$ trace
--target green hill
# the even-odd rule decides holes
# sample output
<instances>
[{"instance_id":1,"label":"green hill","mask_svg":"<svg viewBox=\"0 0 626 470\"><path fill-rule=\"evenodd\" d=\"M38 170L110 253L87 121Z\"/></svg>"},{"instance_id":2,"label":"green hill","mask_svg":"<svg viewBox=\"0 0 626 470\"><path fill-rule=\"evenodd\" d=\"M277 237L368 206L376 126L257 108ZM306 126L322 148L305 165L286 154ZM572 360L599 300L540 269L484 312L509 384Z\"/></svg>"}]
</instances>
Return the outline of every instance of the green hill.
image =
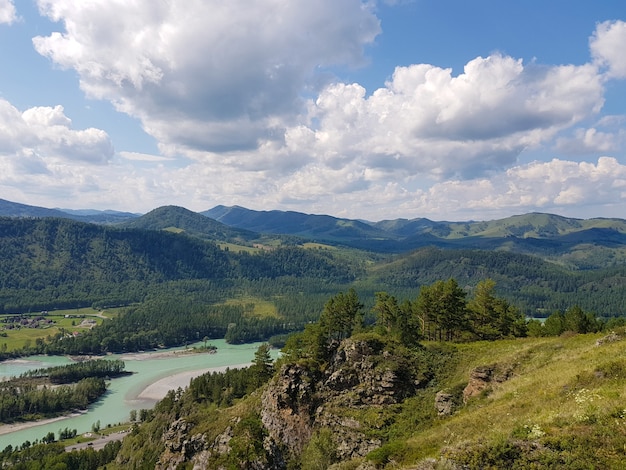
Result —
<instances>
[{"instance_id":1,"label":"green hill","mask_svg":"<svg viewBox=\"0 0 626 470\"><path fill-rule=\"evenodd\" d=\"M310 359L293 362L290 356L280 362L272 379L257 389L252 385L259 370L256 362L247 375L205 376L194 380L186 391L171 392L130 436L125 438L112 468L137 468L139 464L201 468L318 469L556 469L623 468L626 417L622 395L626 378L624 331L604 337L599 335L569 335L553 338L532 338L460 344L430 342L415 348L400 347L392 338L371 333L356 335L339 343L334 356L319 370ZM235 401L223 401L210 391L231 383Z\"/></svg>"},{"instance_id":2,"label":"green hill","mask_svg":"<svg viewBox=\"0 0 626 470\"><path fill-rule=\"evenodd\" d=\"M233 228L212 219L178 206L162 206L138 218L122 223L119 227L149 230L161 230L177 232L204 239L237 243L246 243L259 238L258 234L249 230Z\"/></svg>"},{"instance_id":3,"label":"green hill","mask_svg":"<svg viewBox=\"0 0 626 470\"><path fill-rule=\"evenodd\" d=\"M330 241L349 245L352 240L389 238L390 234L361 221L338 218L326 215L313 215L290 211L255 211L237 206L230 207L216 206L217 207L201 213L227 225L262 233L281 234L293 235L318 241Z\"/></svg>"}]
</instances>

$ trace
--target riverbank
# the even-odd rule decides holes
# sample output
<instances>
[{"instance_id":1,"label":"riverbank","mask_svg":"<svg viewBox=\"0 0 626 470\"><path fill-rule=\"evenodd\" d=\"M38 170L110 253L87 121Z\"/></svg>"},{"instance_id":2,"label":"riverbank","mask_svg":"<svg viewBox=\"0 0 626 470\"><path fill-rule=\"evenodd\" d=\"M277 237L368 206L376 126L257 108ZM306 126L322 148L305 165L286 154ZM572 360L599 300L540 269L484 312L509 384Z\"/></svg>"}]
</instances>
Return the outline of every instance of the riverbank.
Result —
<instances>
[{"instance_id":1,"label":"riverbank","mask_svg":"<svg viewBox=\"0 0 626 470\"><path fill-rule=\"evenodd\" d=\"M164 350L147 351L132 353L124 353L120 355L119 359L126 361L139 361L166 358L192 354L214 354L218 351L216 349L202 348L188 348L186 349Z\"/></svg>"},{"instance_id":2,"label":"riverbank","mask_svg":"<svg viewBox=\"0 0 626 470\"><path fill-rule=\"evenodd\" d=\"M87 411L80 413L74 413L66 415L59 416L52 418L26 422L13 423L9 424L0 425L0 436L3 435L19 431L25 430L30 428L53 423L67 419L80 416Z\"/></svg>"},{"instance_id":3,"label":"riverbank","mask_svg":"<svg viewBox=\"0 0 626 470\"><path fill-rule=\"evenodd\" d=\"M165 396L170 387L174 389L187 387L191 378L187 376L174 377L186 371L195 371L194 375L241 365L249 366L253 364L255 352L262 343L238 344L229 344L223 340L212 340L209 344L217 348L216 353L198 353L203 343L192 345L186 349L180 348L165 350L149 350L138 353L114 355L110 358L126 360L126 370L133 374L111 380L103 398L89 408L87 413L60 421L47 424L41 421L26 429L12 431L0 436L0 450L8 445L19 446L28 441L40 440L50 432L57 434L60 428L77 429L79 434L90 431L95 423L100 422L101 428L127 421L132 410L151 409L161 397ZM0 362L0 374L12 376L19 375L31 369L49 366L65 365L72 362L69 357L53 356L33 356L24 358L29 364L11 364L3 370ZM142 399L137 396L151 385L165 379L174 380L159 393L153 392L156 386L146 392L155 399Z\"/></svg>"},{"instance_id":4,"label":"riverbank","mask_svg":"<svg viewBox=\"0 0 626 470\"><path fill-rule=\"evenodd\" d=\"M135 397L130 397L133 399L158 401L164 398L169 391L187 387L192 379L207 373L219 372L223 372L227 369L236 369L249 367L251 363L244 363L228 366L212 367L182 372L160 379L150 384L146 387ZM88 412L86 411L82 413L75 413L42 420L33 421L0 425L0 436L14 432L25 430L34 427L53 423L81 415ZM146 354L151 355L149 359L155 359L154 354L160 354L164 357L171 357L175 351L169 351L165 352L145 353L135 354L132 356L141 355L143 359L147 359ZM132 360L142 360L133 356Z\"/></svg>"},{"instance_id":5,"label":"riverbank","mask_svg":"<svg viewBox=\"0 0 626 470\"><path fill-rule=\"evenodd\" d=\"M137 399L156 400L160 400L165 397L168 391L187 387L192 379L207 373L219 372L223 372L227 369L236 369L249 367L251 363L246 363L228 366L214 367L190 371L182 372L163 378L149 385L137 395Z\"/></svg>"}]
</instances>

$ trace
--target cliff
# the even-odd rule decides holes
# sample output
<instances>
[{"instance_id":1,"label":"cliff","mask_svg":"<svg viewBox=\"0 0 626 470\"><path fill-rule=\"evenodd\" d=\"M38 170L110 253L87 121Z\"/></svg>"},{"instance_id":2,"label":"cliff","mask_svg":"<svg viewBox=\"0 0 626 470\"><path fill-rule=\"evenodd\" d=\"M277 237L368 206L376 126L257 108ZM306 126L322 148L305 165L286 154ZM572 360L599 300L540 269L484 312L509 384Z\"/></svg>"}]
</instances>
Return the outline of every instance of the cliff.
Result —
<instances>
[{"instance_id":1,"label":"cliff","mask_svg":"<svg viewBox=\"0 0 626 470\"><path fill-rule=\"evenodd\" d=\"M255 457L252 461L240 462L240 468L271 469L288 468L289 463L300 461L302 455L312 451L312 447L319 446L320 436L326 436L329 440L323 445L334 450L327 464L363 457L383 444L382 439L371 432L371 424L364 421L363 416L398 404L426 385L429 379L428 364L420 364L409 351L392 342L387 342L377 335L365 335L360 338L343 340L323 371L306 363L290 363L282 365L273 378L256 396L259 401L257 446L246 454L246 458ZM243 418L238 417L228 421L216 436L191 432L193 426L184 419L175 419L163 435L164 450L159 459L156 469L174 469L184 462L192 464L193 468L227 468L219 465L226 455L233 456L233 442L241 435Z\"/></svg>"}]
</instances>

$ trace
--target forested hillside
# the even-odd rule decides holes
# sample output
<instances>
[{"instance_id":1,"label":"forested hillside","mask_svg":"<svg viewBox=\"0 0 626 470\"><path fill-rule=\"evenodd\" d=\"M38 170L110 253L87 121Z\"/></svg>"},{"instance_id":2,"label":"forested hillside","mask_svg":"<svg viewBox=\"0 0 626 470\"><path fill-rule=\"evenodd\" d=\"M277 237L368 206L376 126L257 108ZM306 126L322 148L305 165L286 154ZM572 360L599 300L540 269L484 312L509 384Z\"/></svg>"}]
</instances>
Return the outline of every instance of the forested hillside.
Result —
<instances>
[{"instance_id":1,"label":"forested hillside","mask_svg":"<svg viewBox=\"0 0 626 470\"><path fill-rule=\"evenodd\" d=\"M574 305L604 317L621 315L626 304L626 269L621 267L598 270L575 270L531 256L499 251L426 248L391 258L351 249L289 246L251 251L222 249L212 241L170 230L124 229L52 218L36 219L0 218L0 313L23 313L74 307L127 306L121 318L72 339L53 338L44 344L40 341L31 352L73 354L112 352L178 345L203 339L223 337L232 342L266 340L272 336L300 330L309 322L317 320L324 297L353 286L368 299L381 290L415 299L421 287L437 280L455 278L466 292L471 293L479 282L489 278L495 280L497 292L527 315L548 316L555 310L565 310ZM160 220L160 227L180 226L195 227L202 232L205 220L211 228L218 224L203 216L175 208L167 208L162 214L175 218ZM259 313L256 303L271 305L271 313ZM227 231L213 231L215 237L233 235ZM154 214L143 220L156 222L160 219Z\"/></svg>"},{"instance_id":2,"label":"forested hillside","mask_svg":"<svg viewBox=\"0 0 626 470\"><path fill-rule=\"evenodd\" d=\"M480 279L491 278L496 281L498 292L531 316L545 316L557 309L564 310L573 305L578 305L601 316L616 316L626 314L626 265L618 267L592 270L572 270L558 264L545 261L538 257L501 251L471 250L450 250L431 247L417 250L405 256L401 256L387 263L380 263L371 270L370 282L374 285L382 285L395 292L414 292L415 286L428 284L440 279L454 278L470 291Z\"/></svg>"},{"instance_id":3,"label":"forested hillside","mask_svg":"<svg viewBox=\"0 0 626 470\"><path fill-rule=\"evenodd\" d=\"M180 282L195 280L211 281L228 287L233 280L249 280L287 276L320 278L327 282L349 282L356 276L349 265L335 262L329 252L286 247L271 251L262 251L255 255L221 250L215 243L180 234L153 230L123 229L80 223L64 219L20 219L0 218L0 312L11 313L93 305L123 305L141 301L151 292L163 289L163 283L176 281L177 289L183 289Z\"/></svg>"},{"instance_id":4,"label":"forested hillside","mask_svg":"<svg viewBox=\"0 0 626 470\"><path fill-rule=\"evenodd\" d=\"M135 219L122 223L119 227L149 230L167 230L175 232L182 232L195 237L216 241L225 241L237 243L247 243L260 238L259 234L248 230L234 228L181 207L173 206L163 206Z\"/></svg>"}]
</instances>

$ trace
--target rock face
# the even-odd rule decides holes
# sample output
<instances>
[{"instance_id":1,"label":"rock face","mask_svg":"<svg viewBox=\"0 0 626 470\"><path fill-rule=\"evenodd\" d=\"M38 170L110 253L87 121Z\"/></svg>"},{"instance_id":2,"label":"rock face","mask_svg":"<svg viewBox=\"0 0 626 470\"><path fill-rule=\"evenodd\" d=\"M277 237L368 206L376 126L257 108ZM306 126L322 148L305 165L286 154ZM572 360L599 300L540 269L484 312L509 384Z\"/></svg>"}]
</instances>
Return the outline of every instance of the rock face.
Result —
<instances>
[{"instance_id":1,"label":"rock face","mask_svg":"<svg viewBox=\"0 0 626 470\"><path fill-rule=\"evenodd\" d=\"M455 397L453 394L447 393L443 391L439 391L436 395L435 400L435 407L437 411L439 416L448 416L453 414L455 407Z\"/></svg>"},{"instance_id":2,"label":"rock face","mask_svg":"<svg viewBox=\"0 0 626 470\"><path fill-rule=\"evenodd\" d=\"M395 404L414 394L420 384L411 374L412 365L402 357L396 357L384 350L384 344L374 339L357 341L350 339L343 341L324 372L315 377L299 365L286 365L263 393L261 419L273 440L297 454L304 448L317 428L331 428L337 456L341 460L363 456L381 445L381 440L366 437L362 430L362 424L353 418L347 418L338 414L337 409L373 407Z\"/></svg>"},{"instance_id":3,"label":"rock face","mask_svg":"<svg viewBox=\"0 0 626 470\"><path fill-rule=\"evenodd\" d=\"M263 458L247 463L245 468L264 469L285 469L290 458L300 455L314 435L322 429L329 430L336 459L341 461L363 456L382 445L381 440L367 435L365 427L350 411L361 408L382 407L395 404L414 394L421 385L413 371L417 370L415 362L391 351L379 337L374 336L359 340L348 339L341 343L323 371L297 364L284 365L263 391L259 413L265 436L262 443ZM174 469L184 463L191 463L194 469L208 468L221 455L230 455L237 439L237 422L233 422L218 435L210 438L200 434L189 436L192 426L183 419L173 421L163 436L165 448L156 468L162 470Z\"/></svg>"},{"instance_id":4,"label":"rock face","mask_svg":"<svg viewBox=\"0 0 626 470\"><path fill-rule=\"evenodd\" d=\"M489 391L494 383L501 383L509 379L513 373L513 366L509 365L493 364L494 365L480 366L475 368L470 372L470 376L468 384L463 392L463 402L466 403L469 399L482 393Z\"/></svg>"},{"instance_id":5,"label":"rock face","mask_svg":"<svg viewBox=\"0 0 626 470\"><path fill-rule=\"evenodd\" d=\"M309 371L300 365L285 365L280 371L277 377L263 395L262 400L261 421L268 431L271 438L283 444L294 452L298 454L311 437L313 422L313 411L316 407L315 384L314 379Z\"/></svg>"},{"instance_id":6,"label":"rock face","mask_svg":"<svg viewBox=\"0 0 626 470\"><path fill-rule=\"evenodd\" d=\"M189 436L188 433L191 427L184 419L178 419L171 424L169 428L163 435L162 439L165 444L165 450L155 468L157 470L175 470L179 464L191 459L206 449L205 437L200 434Z\"/></svg>"}]
</instances>

